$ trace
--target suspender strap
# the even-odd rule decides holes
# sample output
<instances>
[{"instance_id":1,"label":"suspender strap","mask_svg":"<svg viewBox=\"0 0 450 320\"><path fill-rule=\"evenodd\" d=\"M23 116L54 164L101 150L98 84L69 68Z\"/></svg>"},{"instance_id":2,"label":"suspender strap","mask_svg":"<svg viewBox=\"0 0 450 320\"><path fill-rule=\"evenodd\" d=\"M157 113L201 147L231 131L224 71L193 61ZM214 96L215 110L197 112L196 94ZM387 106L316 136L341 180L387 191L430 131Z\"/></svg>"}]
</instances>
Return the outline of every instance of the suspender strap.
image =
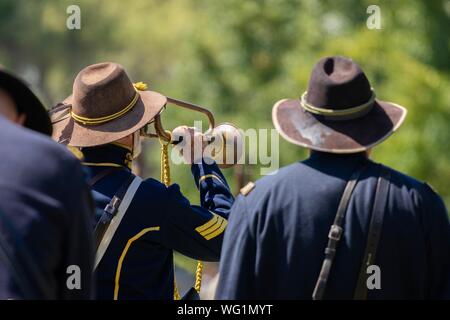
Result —
<instances>
[{"instance_id":1,"label":"suspender strap","mask_svg":"<svg viewBox=\"0 0 450 320\"><path fill-rule=\"evenodd\" d=\"M96 256L95 261L94 269L96 269L108 247L128 208L132 200L142 181L143 180L139 177L131 175L119 190L106 207L95 229Z\"/></svg>"},{"instance_id":2,"label":"suspender strap","mask_svg":"<svg viewBox=\"0 0 450 320\"><path fill-rule=\"evenodd\" d=\"M383 165L380 165L380 175L378 180L373 209L369 228L369 232L366 247L354 295L354 299L359 300L363 300L367 299L367 267L371 265L375 260L383 224L384 214L387 202L390 183L390 171L386 169Z\"/></svg>"},{"instance_id":3,"label":"suspender strap","mask_svg":"<svg viewBox=\"0 0 450 320\"><path fill-rule=\"evenodd\" d=\"M95 246L96 250L97 250L106 230L110 224L112 219L116 215L121 202L123 198L134 178L134 176L130 175L121 186L117 192L105 208L102 215L96 225L94 231Z\"/></svg>"},{"instance_id":4,"label":"suspender strap","mask_svg":"<svg viewBox=\"0 0 450 320\"><path fill-rule=\"evenodd\" d=\"M342 227L347 207L353 191L361 174L364 170L366 166L361 164L353 173L348 181L338 207L334 222L330 229L328 236L328 243L325 252L325 256L319 276L312 296L313 300L322 300L324 295L336 251L337 246L342 235L343 229Z\"/></svg>"}]
</instances>

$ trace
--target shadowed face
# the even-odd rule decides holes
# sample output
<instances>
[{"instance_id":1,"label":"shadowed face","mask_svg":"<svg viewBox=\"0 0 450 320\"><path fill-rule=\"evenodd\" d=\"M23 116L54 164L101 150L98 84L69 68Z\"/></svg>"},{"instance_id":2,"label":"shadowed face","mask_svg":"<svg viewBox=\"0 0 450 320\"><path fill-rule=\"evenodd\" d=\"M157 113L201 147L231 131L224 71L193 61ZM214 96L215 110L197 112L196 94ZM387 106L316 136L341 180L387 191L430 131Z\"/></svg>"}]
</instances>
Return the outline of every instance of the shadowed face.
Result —
<instances>
[{"instance_id":1,"label":"shadowed face","mask_svg":"<svg viewBox=\"0 0 450 320\"><path fill-rule=\"evenodd\" d=\"M26 114L19 114L17 111L16 105L14 101L11 97L5 90L1 89L0 90L0 115L11 121L20 125L24 124L26 118Z\"/></svg>"}]
</instances>

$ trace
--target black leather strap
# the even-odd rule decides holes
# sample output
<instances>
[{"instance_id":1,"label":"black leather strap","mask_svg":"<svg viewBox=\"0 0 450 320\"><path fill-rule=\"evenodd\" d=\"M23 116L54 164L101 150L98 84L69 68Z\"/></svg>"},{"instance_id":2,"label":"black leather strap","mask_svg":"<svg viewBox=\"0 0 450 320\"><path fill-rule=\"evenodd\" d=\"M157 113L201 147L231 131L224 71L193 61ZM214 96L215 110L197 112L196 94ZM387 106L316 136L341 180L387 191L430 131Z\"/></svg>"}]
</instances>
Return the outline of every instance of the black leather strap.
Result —
<instances>
[{"instance_id":1,"label":"black leather strap","mask_svg":"<svg viewBox=\"0 0 450 320\"><path fill-rule=\"evenodd\" d=\"M390 182L390 171L382 165L380 165L380 175L378 180L373 209L369 229L368 237L364 255L354 295L354 299L359 300L363 300L367 299L367 267L374 263L383 225L384 213L386 206L388 197Z\"/></svg>"},{"instance_id":2,"label":"black leather strap","mask_svg":"<svg viewBox=\"0 0 450 320\"><path fill-rule=\"evenodd\" d=\"M319 276L312 295L313 300L321 300L323 299L329 276L334 259L337 247L343 232L342 226L350 198L361 174L365 170L366 164L361 164L353 173L348 181L338 207L334 222L330 229L328 237L328 243L325 252L325 256Z\"/></svg>"},{"instance_id":3,"label":"black leather strap","mask_svg":"<svg viewBox=\"0 0 450 320\"><path fill-rule=\"evenodd\" d=\"M97 223L95 227L94 232L95 250L97 251L98 247L100 244L107 229L110 224L112 219L116 214L119 206L129 187L134 179L134 176L131 174L121 186L117 192L113 197L110 202L105 208L101 217Z\"/></svg>"}]
</instances>

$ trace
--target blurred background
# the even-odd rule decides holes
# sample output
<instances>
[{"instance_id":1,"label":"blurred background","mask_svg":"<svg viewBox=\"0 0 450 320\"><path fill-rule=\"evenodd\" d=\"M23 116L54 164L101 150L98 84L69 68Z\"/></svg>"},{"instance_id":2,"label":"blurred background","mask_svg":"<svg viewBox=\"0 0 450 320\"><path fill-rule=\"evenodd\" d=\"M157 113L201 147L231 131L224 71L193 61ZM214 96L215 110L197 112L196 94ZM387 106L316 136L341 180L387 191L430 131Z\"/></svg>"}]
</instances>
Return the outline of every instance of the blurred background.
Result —
<instances>
[{"instance_id":1,"label":"blurred background","mask_svg":"<svg viewBox=\"0 0 450 320\"><path fill-rule=\"evenodd\" d=\"M450 209L450 40L450 0L340 0L260 0L256 1L228 0L128 0L69 1L61 0L0 0L0 63L25 78L49 108L69 95L77 72L89 64L112 60L123 65L134 82L141 81L147 82L151 90L208 107L214 114L217 122L232 122L242 128L272 128L271 108L278 99L299 97L305 90L312 66L323 56L340 54L351 57L363 67L380 99L396 102L406 107L409 112L404 126L386 142L374 149L372 158L429 183L441 194ZM247 165L224 170L234 194L249 181L259 179L258 165ZM137 164L144 177L159 177L159 141L151 141L146 144L145 155ZM198 194L188 166L179 165L171 167L172 181L177 182L192 203L199 203ZM195 120L204 119L201 115L169 106L162 116L166 129L183 124L193 126ZM280 167L307 157L305 151L280 139ZM181 290L190 285L196 265L192 260L176 255ZM67 7L76 4L81 9L81 30L70 30L66 27ZM368 29L366 22L370 15L366 11L369 5L378 5L381 11L381 29ZM208 263L205 278L210 279L216 273L216 265Z\"/></svg>"}]
</instances>

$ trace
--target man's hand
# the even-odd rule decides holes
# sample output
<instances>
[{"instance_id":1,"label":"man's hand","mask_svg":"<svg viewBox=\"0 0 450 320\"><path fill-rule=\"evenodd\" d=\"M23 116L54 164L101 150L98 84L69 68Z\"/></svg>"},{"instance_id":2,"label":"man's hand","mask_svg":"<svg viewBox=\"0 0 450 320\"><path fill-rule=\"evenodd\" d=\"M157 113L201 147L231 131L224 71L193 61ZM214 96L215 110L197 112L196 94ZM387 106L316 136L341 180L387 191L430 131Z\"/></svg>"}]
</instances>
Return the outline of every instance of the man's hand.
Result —
<instances>
[{"instance_id":1,"label":"man's hand","mask_svg":"<svg viewBox=\"0 0 450 320\"><path fill-rule=\"evenodd\" d=\"M180 126L175 128L172 132L172 141L175 145L174 148L183 158L186 164L201 163L203 156L203 151L207 144L207 142L202 133L197 129L193 127Z\"/></svg>"}]
</instances>

